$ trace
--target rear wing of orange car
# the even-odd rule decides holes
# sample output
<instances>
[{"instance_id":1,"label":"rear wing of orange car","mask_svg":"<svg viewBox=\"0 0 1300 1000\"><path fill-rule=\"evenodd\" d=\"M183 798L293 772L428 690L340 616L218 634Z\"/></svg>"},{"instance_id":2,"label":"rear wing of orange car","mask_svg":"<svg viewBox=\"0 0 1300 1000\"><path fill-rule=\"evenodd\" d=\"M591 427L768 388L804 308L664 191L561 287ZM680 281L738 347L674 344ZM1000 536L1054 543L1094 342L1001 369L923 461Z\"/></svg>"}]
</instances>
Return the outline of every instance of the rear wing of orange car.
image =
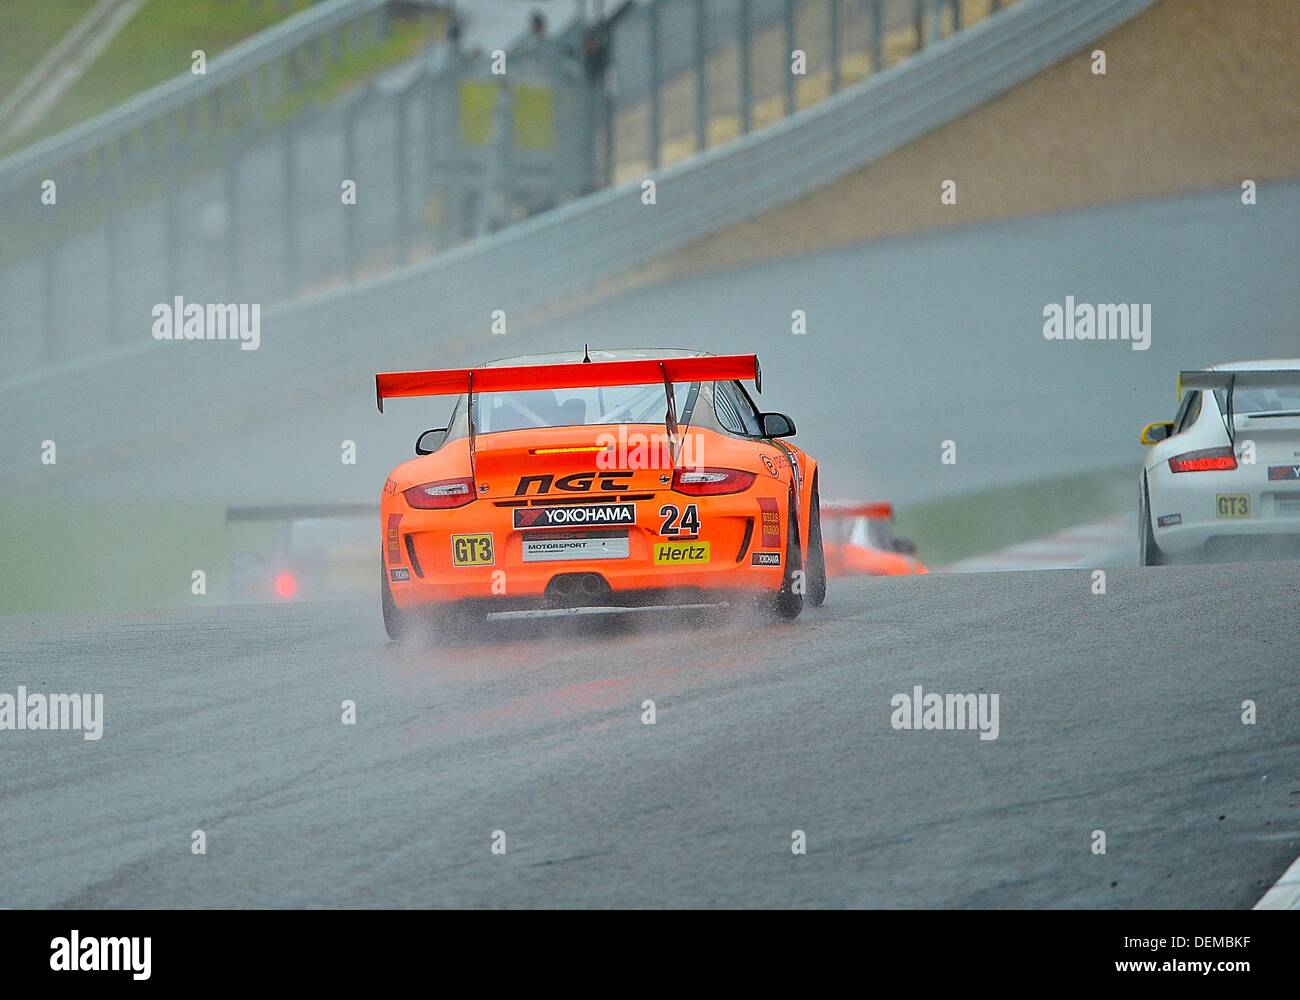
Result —
<instances>
[{"instance_id":1,"label":"rear wing of orange car","mask_svg":"<svg viewBox=\"0 0 1300 1000\"><path fill-rule=\"evenodd\" d=\"M756 355L732 355L538 365L382 373L376 375L377 408L382 412L385 398L573 388L663 384L678 382L752 380L761 393L761 369Z\"/></svg>"},{"instance_id":2,"label":"rear wing of orange car","mask_svg":"<svg viewBox=\"0 0 1300 1000\"><path fill-rule=\"evenodd\" d=\"M757 356L752 355L702 356L596 362L588 360L572 363L384 373L376 374L377 406L382 414L385 398L436 395L468 395L468 445L472 472L475 464L476 448L474 397L476 393L663 384L666 400L666 425L675 464L680 433L672 384L682 382L753 380L761 393L761 370Z\"/></svg>"},{"instance_id":3,"label":"rear wing of orange car","mask_svg":"<svg viewBox=\"0 0 1300 1000\"><path fill-rule=\"evenodd\" d=\"M823 518L830 519L844 519L862 517L873 519L893 521L893 508L891 503L885 502L855 503L847 503L827 502L820 505L820 512Z\"/></svg>"}]
</instances>

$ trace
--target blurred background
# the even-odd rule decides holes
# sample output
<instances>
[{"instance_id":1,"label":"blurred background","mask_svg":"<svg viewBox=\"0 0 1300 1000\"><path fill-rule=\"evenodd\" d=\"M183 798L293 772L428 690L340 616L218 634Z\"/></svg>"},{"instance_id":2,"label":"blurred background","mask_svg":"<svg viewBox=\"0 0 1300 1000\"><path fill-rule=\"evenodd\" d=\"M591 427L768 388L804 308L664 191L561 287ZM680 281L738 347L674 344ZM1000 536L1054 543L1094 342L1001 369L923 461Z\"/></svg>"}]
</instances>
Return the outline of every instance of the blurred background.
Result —
<instances>
[{"instance_id":1,"label":"blurred background","mask_svg":"<svg viewBox=\"0 0 1300 1000\"><path fill-rule=\"evenodd\" d=\"M301 600L371 591L378 490L422 430L443 424L445 400L403 400L375 412L372 374L582 347L676 347L758 353L765 367L764 406L793 414L804 446L823 460L828 497L894 502L898 525L932 567L1081 525L1134 514L1141 423L1173 414L1176 370L1229 360L1299 354L1300 4L1252 0L533 0L0 0L0 613L132 609L239 600ZM1151 346L1044 340L1043 308L1066 300L1152 306ZM184 303L257 305L261 345L155 339L157 308Z\"/></svg>"}]
</instances>

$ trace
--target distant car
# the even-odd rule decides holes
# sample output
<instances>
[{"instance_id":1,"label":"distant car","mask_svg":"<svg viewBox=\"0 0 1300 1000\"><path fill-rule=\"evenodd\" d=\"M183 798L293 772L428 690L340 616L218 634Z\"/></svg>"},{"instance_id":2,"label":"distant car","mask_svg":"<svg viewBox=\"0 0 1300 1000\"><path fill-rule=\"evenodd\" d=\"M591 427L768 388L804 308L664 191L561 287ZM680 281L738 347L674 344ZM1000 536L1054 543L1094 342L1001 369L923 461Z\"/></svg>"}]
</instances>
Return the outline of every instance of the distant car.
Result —
<instances>
[{"instance_id":1,"label":"distant car","mask_svg":"<svg viewBox=\"0 0 1300 1000\"><path fill-rule=\"evenodd\" d=\"M1139 558L1142 565L1158 565L1176 557L1190 560L1234 556L1300 556L1300 359L1235 363L1179 373L1180 406L1173 420L1147 423L1139 440L1150 447L1141 476L1139 503Z\"/></svg>"},{"instance_id":2,"label":"distant car","mask_svg":"<svg viewBox=\"0 0 1300 1000\"><path fill-rule=\"evenodd\" d=\"M789 416L757 410L741 380L761 382L755 355L719 356L684 351L608 351L513 358L470 369L376 375L377 403L396 396L456 395L449 427L424 432L416 443L417 457L392 471L382 496L382 607L388 635L398 639L418 613L441 612L454 622L473 616L542 614L753 599L787 620L825 597L816 461L787 440L796 430Z\"/></svg>"},{"instance_id":3,"label":"distant car","mask_svg":"<svg viewBox=\"0 0 1300 1000\"><path fill-rule=\"evenodd\" d=\"M823 538L827 576L832 578L862 575L884 576L924 574L929 571L915 555L916 545L908 539L896 537L892 531L893 509L890 503L828 503L821 506Z\"/></svg>"},{"instance_id":4,"label":"distant car","mask_svg":"<svg viewBox=\"0 0 1300 1000\"><path fill-rule=\"evenodd\" d=\"M378 504L341 502L231 507L226 512L227 529L238 543L232 562L228 598L234 602L280 602L337 600L373 590L373 526Z\"/></svg>"}]
</instances>

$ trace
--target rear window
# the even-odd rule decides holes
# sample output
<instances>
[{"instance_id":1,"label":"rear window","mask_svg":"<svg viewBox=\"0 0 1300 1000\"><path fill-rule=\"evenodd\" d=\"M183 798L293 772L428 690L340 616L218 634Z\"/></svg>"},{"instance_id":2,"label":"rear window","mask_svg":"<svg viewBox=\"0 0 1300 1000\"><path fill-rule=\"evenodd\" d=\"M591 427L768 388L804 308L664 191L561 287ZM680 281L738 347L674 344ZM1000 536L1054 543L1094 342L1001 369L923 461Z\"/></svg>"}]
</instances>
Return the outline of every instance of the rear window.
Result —
<instances>
[{"instance_id":1,"label":"rear window","mask_svg":"<svg viewBox=\"0 0 1300 1000\"><path fill-rule=\"evenodd\" d=\"M1234 394L1233 409L1235 414L1276 413L1300 413L1300 385L1269 388L1259 388L1237 389ZM1226 408L1225 397L1219 394L1224 390L1216 390L1221 410Z\"/></svg>"},{"instance_id":2,"label":"rear window","mask_svg":"<svg viewBox=\"0 0 1300 1000\"><path fill-rule=\"evenodd\" d=\"M874 518L858 518L854 520L849 540L851 544L888 551L892 550L895 539L891 525L886 521Z\"/></svg>"},{"instance_id":3,"label":"rear window","mask_svg":"<svg viewBox=\"0 0 1300 1000\"><path fill-rule=\"evenodd\" d=\"M664 385L637 385L612 387L584 387L567 389L477 393L475 397L476 434L538 428L627 424L663 424L667 409ZM674 399L679 416L684 413L693 383L674 383ZM456 419L450 437L462 437L465 432L463 396L456 406Z\"/></svg>"}]
</instances>

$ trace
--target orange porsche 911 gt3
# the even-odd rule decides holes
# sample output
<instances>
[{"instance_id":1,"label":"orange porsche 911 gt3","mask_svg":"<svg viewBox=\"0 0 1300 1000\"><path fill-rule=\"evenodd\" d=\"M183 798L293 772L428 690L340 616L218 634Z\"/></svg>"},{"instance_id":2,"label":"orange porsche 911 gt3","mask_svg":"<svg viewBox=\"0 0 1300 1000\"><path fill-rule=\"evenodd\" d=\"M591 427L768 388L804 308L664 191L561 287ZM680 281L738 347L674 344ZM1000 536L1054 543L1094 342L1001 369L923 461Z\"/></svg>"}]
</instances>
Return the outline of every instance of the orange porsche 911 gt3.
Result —
<instances>
[{"instance_id":1,"label":"orange porsche 911 gt3","mask_svg":"<svg viewBox=\"0 0 1300 1000\"><path fill-rule=\"evenodd\" d=\"M908 539L895 536L892 529L893 515L892 503L826 503L821 510L825 526L824 555L828 577L913 575L929 573L927 567L916 557L916 545Z\"/></svg>"},{"instance_id":2,"label":"orange porsche 911 gt3","mask_svg":"<svg viewBox=\"0 0 1300 1000\"><path fill-rule=\"evenodd\" d=\"M741 381L751 381L761 392L761 372L755 355L717 356L679 350L647 351L620 350L507 359L468 369L377 374L378 406L395 397L450 395L457 397L447 427L423 432L416 443L417 457L392 470L381 499L383 618L394 640L409 630L415 618L551 615L729 604L736 599L755 600L778 618L793 619L807 602L821 605L827 591L819 511L817 462L788 440L796 431L789 416L758 410Z\"/></svg>"}]
</instances>

